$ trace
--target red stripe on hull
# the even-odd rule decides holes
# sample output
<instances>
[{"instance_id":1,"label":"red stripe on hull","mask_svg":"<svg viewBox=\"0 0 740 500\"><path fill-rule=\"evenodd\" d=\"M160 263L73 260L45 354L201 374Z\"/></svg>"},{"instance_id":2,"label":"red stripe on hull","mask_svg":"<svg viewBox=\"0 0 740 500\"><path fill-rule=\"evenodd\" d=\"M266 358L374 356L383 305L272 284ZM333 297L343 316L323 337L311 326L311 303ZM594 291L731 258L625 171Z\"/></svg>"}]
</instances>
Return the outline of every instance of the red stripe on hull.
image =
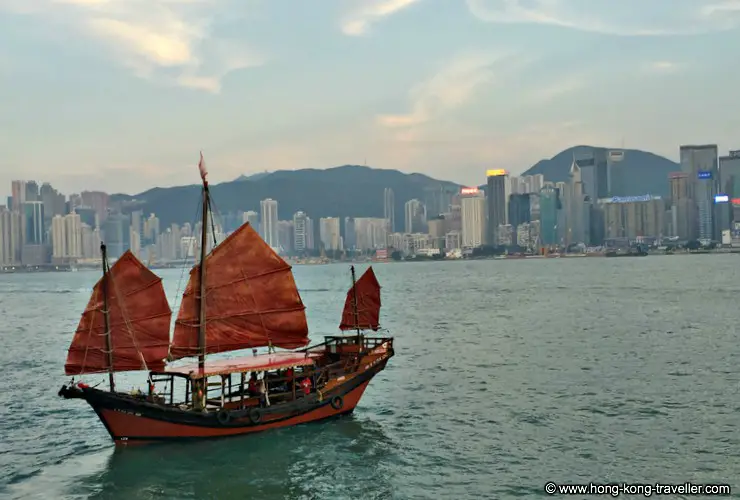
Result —
<instances>
[{"instance_id":1,"label":"red stripe on hull","mask_svg":"<svg viewBox=\"0 0 740 500\"><path fill-rule=\"evenodd\" d=\"M108 409L100 409L98 413L108 429L117 445L145 444L149 437L152 441L164 439L191 438L207 438L239 435L302 424L327 418L351 411L356 407L370 381L368 380L346 394L343 398L343 406L338 411L328 404L300 415L275 422L267 421L258 425L249 425L245 423L245 427L232 427L224 428L199 426L175 423Z\"/></svg>"}]
</instances>

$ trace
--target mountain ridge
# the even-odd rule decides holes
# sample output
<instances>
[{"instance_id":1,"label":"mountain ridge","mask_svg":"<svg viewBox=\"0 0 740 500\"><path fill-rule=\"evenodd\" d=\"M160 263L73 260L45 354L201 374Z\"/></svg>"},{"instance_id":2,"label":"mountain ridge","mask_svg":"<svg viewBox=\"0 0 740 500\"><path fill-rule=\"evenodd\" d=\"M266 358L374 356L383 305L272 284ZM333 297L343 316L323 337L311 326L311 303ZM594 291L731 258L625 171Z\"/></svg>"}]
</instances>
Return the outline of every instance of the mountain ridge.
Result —
<instances>
[{"instance_id":1,"label":"mountain ridge","mask_svg":"<svg viewBox=\"0 0 740 500\"><path fill-rule=\"evenodd\" d=\"M456 191L465 186L452 181L438 180L421 173L404 173L397 170L355 165L342 165L323 169L280 170L240 176L233 180L211 185L214 207L222 213L252 210L260 213L260 201L269 198L278 200L278 216L280 220L289 220L296 211L303 211L316 220L322 217L384 217L383 197L385 188L393 189L395 197L396 230L403 230L405 201L416 198L433 207L438 208L444 203L437 197L440 190ZM111 196L111 202L119 204L127 213L133 210L142 210L145 214L156 213L163 228L173 223L190 222L184 218L186 214L196 213L200 198L200 183L163 188L155 187L134 195L118 194ZM624 182L615 183L613 195L620 196L649 194L668 195L668 173L681 169L677 163L656 154L640 150L618 149L624 152L624 161L618 164L620 177ZM568 148L547 159L542 159L519 176L543 173L547 182L567 181L573 154L591 146L580 145Z\"/></svg>"}]
</instances>

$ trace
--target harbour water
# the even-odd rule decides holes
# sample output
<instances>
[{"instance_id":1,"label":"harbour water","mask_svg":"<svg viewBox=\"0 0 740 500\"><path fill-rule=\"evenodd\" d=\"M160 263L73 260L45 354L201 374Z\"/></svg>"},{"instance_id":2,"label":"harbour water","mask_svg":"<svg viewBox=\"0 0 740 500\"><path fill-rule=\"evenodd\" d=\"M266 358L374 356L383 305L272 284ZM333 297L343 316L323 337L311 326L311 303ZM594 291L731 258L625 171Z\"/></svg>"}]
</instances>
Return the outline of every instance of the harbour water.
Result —
<instances>
[{"instance_id":1,"label":"harbour water","mask_svg":"<svg viewBox=\"0 0 740 500\"><path fill-rule=\"evenodd\" d=\"M68 344L97 276L97 272L0 275L0 313L3 320L1 362L5 375L0 393L0 498L191 499L424 499L543 498L545 482L730 483L734 497L740 498L740 345L737 326L740 319L740 258L735 255L654 257L639 259L562 259L378 264L374 267L383 288L382 320L395 338L396 356L372 383L353 416L232 439L115 450L103 426L85 403L58 398ZM294 266L296 279L306 305L313 339L335 333L348 284L348 265ZM161 270L172 303L187 276L179 270ZM145 385L140 374L119 375L119 386ZM104 382L106 376L88 377L91 383Z\"/></svg>"}]
</instances>

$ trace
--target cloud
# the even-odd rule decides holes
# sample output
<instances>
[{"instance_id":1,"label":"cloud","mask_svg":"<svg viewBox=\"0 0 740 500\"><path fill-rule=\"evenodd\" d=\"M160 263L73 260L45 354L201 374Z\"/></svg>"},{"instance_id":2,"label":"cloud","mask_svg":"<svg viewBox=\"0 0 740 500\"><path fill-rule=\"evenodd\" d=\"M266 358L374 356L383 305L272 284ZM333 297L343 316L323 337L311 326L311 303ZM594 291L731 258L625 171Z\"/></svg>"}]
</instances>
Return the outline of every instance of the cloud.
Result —
<instances>
[{"instance_id":1,"label":"cloud","mask_svg":"<svg viewBox=\"0 0 740 500\"><path fill-rule=\"evenodd\" d=\"M344 34L351 36L360 36L367 33L371 24L378 22L383 18L396 13L421 0L362 0L360 5L346 17L341 24L341 29Z\"/></svg>"},{"instance_id":2,"label":"cloud","mask_svg":"<svg viewBox=\"0 0 740 500\"><path fill-rule=\"evenodd\" d=\"M466 0L469 11L481 21L503 24L541 24L617 36L650 36L691 35L737 28L740 24L740 0L653 0L649 3L642 0L624 0L617 2L610 0Z\"/></svg>"},{"instance_id":3,"label":"cloud","mask_svg":"<svg viewBox=\"0 0 740 500\"><path fill-rule=\"evenodd\" d=\"M212 27L216 14L234 5L230 0L0 0L0 9L40 17L52 23L65 25L82 35L98 41L115 56L117 62L132 70L136 76L212 92L219 92L222 78L232 71L263 64L266 58L239 42L219 38Z\"/></svg>"},{"instance_id":4,"label":"cloud","mask_svg":"<svg viewBox=\"0 0 740 500\"><path fill-rule=\"evenodd\" d=\"M671 61L663 60L665 61L654 61L649 63L646 67L646 71L652 73L674 73L678 71L682 68L681 64Z\"/></svg>"},{"instance_id":5,"label":"cloud","mask_svg":"<svg viewBox=\"0 0 740 500\"><path fill-rule=\"evenodd\" d=\"M503 53L472 53L459 56L443 67L437 73L427 80L416 85L410 92L411 108L407 114L381 115L377 117L377 122L382 126L391 128L400 127L411 127L424 124L447 112L463 105L471 98L481 85L494 82L496 75L493 66L507 58L509 54Z\"/></svg>"},{"instance_id":6,"label":"cloud","mask_svg":"<svg viewBox=\"0 0 740 500\"><path fill-rule=\"evenodd\" d=\"M536 104L540 105L554 100L565 95L573 93L586 88L591 81L590 75L584 74L576 74L567 76L559 80L554 81L548 85L534 88L527 96L527 102L530 104Z\"/></svg>"}]
</instances>

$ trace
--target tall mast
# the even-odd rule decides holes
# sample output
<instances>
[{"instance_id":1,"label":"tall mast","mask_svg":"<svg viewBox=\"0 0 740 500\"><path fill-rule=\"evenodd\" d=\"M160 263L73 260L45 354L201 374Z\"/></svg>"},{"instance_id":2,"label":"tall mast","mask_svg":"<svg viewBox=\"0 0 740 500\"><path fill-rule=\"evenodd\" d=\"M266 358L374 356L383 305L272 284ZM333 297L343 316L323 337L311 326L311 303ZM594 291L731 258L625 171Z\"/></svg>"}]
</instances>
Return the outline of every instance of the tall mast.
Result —
<instances>
[{"instance_id":1,"label":"tall mast","mask_svg":"<svg viewBox=\"0 0 740 500\"><path fill-rule=\"evenodd\" d=\"M109 269L107 263L107 256L106 245L101 241L100 249L101 253L103 274L102 283L103 307L105 334L105 339L108 363L108 370L110 387L110 391L114 392L115 387L114 383L113 366L113 355L111 337L109 314L108 291L108 277Z\"/></svg>"},{"instance_id":2,"label":"tall mast","mask_svg":"<svg viewBox=\"0 0 740 500\"><path fill-rule=\"evenodd\" d=\"M200 287L199 302L199 335L198 339L199 355L198 362L200 371L204 371L206 344L206 273L205 262L206 258L206 254L208 222L208 199L209 193L207 180L203 179L203 204L202 211L203 215L201 237L201 249L199 271L199 283Z\"/></svg>"},{"instance_id":3,"label":"tall mast","mask_svg":"<svg viewBox=\"0 0 740 500\"><path fill-rule=\"evenodd\" d=\"M359 319L357 297L356 282L355 269L353 265L351 267L352 282L353 282L352 290L353 292L352 301L354 317L354 322L356 327L357 335L357 341L359 346L361 334L359 323Z\"/></svg>"}]
</instances>

